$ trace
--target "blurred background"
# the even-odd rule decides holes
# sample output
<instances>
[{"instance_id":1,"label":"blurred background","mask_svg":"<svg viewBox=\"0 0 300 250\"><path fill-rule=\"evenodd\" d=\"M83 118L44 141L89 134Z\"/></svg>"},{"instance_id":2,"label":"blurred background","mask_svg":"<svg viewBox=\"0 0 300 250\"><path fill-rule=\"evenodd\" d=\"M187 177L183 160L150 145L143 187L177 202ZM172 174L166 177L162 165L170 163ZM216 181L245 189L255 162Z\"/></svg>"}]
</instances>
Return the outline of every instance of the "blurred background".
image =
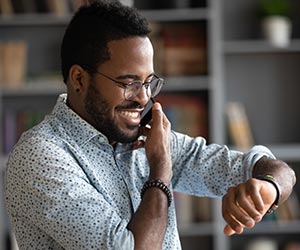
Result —
<instances>
[{"instance_id":1,"label":"blurred background","mask_svg":"<svg viewBox=\"0 0 300 250\"><path fill-rule=\"evenodd\" d=\"M287 161L299 174L300 168L300 26L300 0L123 0L123 4L137 7L149 21L152 29L151 38L155 51L155 70L158 75L165 78L166 82L162 92L157 98L161 103L175 130L194 136L204 136L209 143L227 144L231 148L245 151L255 144L268 145L278 158ZM65 28L73 13L81 5L90 1L70 0L0 0L0 164L2 176L0 187L0 250L18 250L6 215L3 192L5 163L9 153L22 132L37 124L52 108L59 94L65 91L60 72L60 45ZM300 187L298 183L290 199L273 214L265 217L254 229L248 230L242 235L225 237L222 232L224 224L221 215L220 199L215 199L190 197L182 194L175 194L179 229L184 250L204 249L209 250L300 250L300 215L299 203Z\"/></svg>"}]
</instances>

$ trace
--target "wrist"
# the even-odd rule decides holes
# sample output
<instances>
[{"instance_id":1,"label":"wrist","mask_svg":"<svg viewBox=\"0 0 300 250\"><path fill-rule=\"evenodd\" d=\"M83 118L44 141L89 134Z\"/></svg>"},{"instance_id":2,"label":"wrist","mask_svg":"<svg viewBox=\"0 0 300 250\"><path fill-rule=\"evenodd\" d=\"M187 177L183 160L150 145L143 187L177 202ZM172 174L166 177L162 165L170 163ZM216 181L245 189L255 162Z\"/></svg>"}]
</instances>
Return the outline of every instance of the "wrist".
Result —
<instances>
[{"instance_id":1,"label":"wrist","mask_svg":"<svg viewBox=\"0 0 300 250\"><path fill-rule=\"evenodd\" d=\"M276 197L273 203L267 212L267 213L271 213L278 208L279 204L281 199L282 193L280 186L277 182L275 178L271 175L267 175L269 174L265 175L261 175L254 177L257 179L266 181L272 184L276 190Z\"/></svg>"},{"instance_id":2,"label":"wrist","mask_svg":"<svg viewBox=\"0 0 300 250\"><path fill-rule=\"evenodd\" d=\"M168 205L169 207L172 201L172 194L168 186L159 179L154 179L156 180L150 180L145 183L141 191L141 197L142 199L144 195L147 190L151 188L157 188L161 190L166 196L167 198Z\"/></svg>"},{"instance_id":3,"label":"wrist","mask_svg":"<svg viewBox=\"0 0 300 250\"><path fill-rule=\"evenodd\" d=\"M149 178L149 180L159 180L163 182L166 186L169 186L171 182L172 177L172 173L159 173L155 172L157 173L150 173Z\"/></svg>"}]
</instances>

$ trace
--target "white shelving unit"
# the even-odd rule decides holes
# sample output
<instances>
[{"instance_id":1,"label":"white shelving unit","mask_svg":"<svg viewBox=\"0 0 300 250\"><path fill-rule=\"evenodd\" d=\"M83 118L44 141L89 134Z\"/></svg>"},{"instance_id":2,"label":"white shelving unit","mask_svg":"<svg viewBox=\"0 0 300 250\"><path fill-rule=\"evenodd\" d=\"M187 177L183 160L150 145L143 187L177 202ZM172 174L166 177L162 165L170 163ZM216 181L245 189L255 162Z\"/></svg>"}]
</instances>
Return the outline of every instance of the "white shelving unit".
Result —
<instances>
[{"instance_id":1,"label":"white shelving unit","mask_svg":"<svg viewBox=\"0 0 300 250\"><path fill-rule=\"evenodd\" d=\"M263 144L268 146L278 158L288 162L299 174L300 160L300 115L299 111L300 101L298 94L300 90L299 69L300 61L299 20L296 10L292 11L293 31L291 43L287 48L275 48L262 38L259 16L257 14L259 0L226 1L218 0L220 8L220 13L222 28L221 46L222 80L224 99L224 104L229 101L241 101L245 106L256 144ZM244 234L226 238L227 244L227 249L234 250L244 249L250 241L262 237L266 237L276 241L280 249L284 249L286 243L294 241L299 242L300 227L299 217L291 221L270 221L266 220L258 224L252 229L246 230ZM299 183L295 185L296 194L300 195ZM291 0L292 6L297 6L297 1ZM225 132L225 143L228 143L228 136Z\"/></svg>"},{"instance_id":2,"label":"white shelving unit","mask_svg":"<svg viewBox=\"0 0 300 250\"><path fill-rule=\"evenodd\" d=\"M300 84L298 75L300 62L300 38L294 38L290 46L284 49L273 48L259 37L253 30L258 29L257 22L253 16L253 9L258 0L225 1L221 0L207 0L207 6L202 8L150 10L142 10L143 15L150 21L161 22L176 22L205 21L207 28L208 60L208 75L167 77L164 92L207 92L209 112L209 141L221 144L227 143L226 120L224 113L224 108L227 101L237 100L245 103L257 143L269 145L277 157L294 164L300 168L300 114L298 110L300 106ZM71 16L59 17L52 15L32 14L34 15L19 15L8 18L0 18L0 26L1 40L14 39L25 39L30 46L28 52L30 63L28 69L28 73L33 75L43 71L59 71L59 48L64 29ZM261 235L286 237L291 235L300 235L300 224L299 220L288 223L261 222L253 230L247 230L242 236L226 237L223 233L224 223L221 214L221 201L217 199L212 201L212 218L211 222L195 223L185 226L178 225L183 242L183 249L199 249L199 245L208 250L237 250L243 248L248 240ZM7 106L19 109L26 107L31 108L38 106L43 109L51 109L59 93L64 92L64 85L62 81L57 84L45 84L30 86L17 90L0 90L0 118L2 119L3 111ZM0 161L1 169L3 170L6 156L1 156ZM1 212L0 225L7 220ZM5 235L6 228L0 227L0 235ZM4 249L4 243L0 241L0 249ZM0 124L1 134L4 127ZM1 145L0 152L4 152Z\"/></svg>"}]
</instances>

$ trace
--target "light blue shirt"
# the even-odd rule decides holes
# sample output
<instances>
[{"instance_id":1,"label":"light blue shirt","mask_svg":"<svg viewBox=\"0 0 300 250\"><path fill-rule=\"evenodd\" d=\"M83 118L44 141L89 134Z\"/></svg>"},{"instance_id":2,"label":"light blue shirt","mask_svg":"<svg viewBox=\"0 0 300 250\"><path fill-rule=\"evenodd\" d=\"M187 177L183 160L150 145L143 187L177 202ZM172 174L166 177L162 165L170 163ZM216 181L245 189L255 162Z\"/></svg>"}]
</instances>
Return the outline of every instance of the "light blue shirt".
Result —
<instances>
[{"instance_id":1,"label":"light blue shirt","mask_svg":"<svg viewBox=\"0 0 300 250\"><path fill-rule=\"evenodd\" d=\"M114 149L109 143L106 137L81 118L66 105L66 94L61 94L53 111L42 123L24 134L9 157L6 175L6 194L7 208L20 249L51 249L55 250L62 249L87 250L98 249L134 249L134 238L132 232L126 228L141 201L140 192L144 183L148 180L149 168L144 149L132 150L130 144L118 144ZM256 161L264 155L273 157L272 153L266 148L262 146L256 146L246 154L235 151L231 151L225 146L213 144L207 146L204 137L192 138L172 131L171 144L173 169L172 189L178 191L194 195L214 197L222 196L226 191L228 187L243 181L251 177L252 168ZM174 203L169 208L168 224L163 245L164 250L181 249L177 228Z\"/></svg>"}]
</instances>

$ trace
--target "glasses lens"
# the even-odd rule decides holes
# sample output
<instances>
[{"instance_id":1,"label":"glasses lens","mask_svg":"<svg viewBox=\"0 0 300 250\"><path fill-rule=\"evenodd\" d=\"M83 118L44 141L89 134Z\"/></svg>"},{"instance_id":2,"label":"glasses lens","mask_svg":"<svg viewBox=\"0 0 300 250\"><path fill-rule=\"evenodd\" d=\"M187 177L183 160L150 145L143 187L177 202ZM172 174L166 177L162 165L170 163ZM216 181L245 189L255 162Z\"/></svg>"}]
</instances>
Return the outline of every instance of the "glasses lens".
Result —
<instances>
[{"instance_id":1,"label":"glasses lens","mask_svg":"<svg viewBox=\"0 0 300 250\"><path fill-rule=\"evenodd\" d=\"M138 81L134 81L129 85L126 87L125 92L125 97L127 100L131 100L138 95L141 90L143 87L143 85L146 89L146 92L149 97L155 97L160 91L163 85L164 81L162 78L155 78L148 84L143 84L142 82Z\"/></svg>"},{"instance_id":2,"label":"glasses lens","mask_svg":"<svg viewBox=\"0 0 300 250\"><path fill-rule=\"evenodd\" d=\"M151 93L151 97L155 97L160 91L163 85L164 81L162 78L157 78L152 80L150 85Z\"/></svg>"},{"instance_id":3,"label":"glasses lens","mask_svg":"<svg viewBox=\"0 0 300 250\"><path fill-rule=\"evenodd\" d=\"M136 96L138 95L141 90L143 85L142 84L140 81L133 81L129 86L128 84L125 90L125 97L127 100L131 100L132 99Z\"/></svg>"}]
</instances>

